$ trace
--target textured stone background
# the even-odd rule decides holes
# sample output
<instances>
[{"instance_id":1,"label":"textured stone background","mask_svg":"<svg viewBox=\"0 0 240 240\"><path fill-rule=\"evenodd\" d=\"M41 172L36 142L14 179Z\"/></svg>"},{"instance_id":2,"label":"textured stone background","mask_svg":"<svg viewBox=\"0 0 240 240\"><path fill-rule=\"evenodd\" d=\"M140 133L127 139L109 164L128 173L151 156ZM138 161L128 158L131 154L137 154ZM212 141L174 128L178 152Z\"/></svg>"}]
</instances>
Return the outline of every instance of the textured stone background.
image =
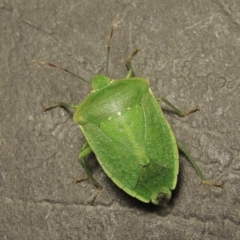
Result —
<instances>
[{"instance_id":1,"label":"textured stone background","mask_svg":"<svg viewBox=\"0 0 240 240\"><path fill-rule=\"evenodd\" d=\"M106 1L66 1L60 0L46 1L14 1L2 0L0 4L0 55L1 59L0 84L1 113L0 144L0 181L1 185L0 204L0 239L162 239L237 239L240 235L240 184L240 139L239 135L240 89L240 1L215 0L209 1L170 0L140 1L134 0ZM199 104L201 111L181 119L169 111L165 112L178 139L187 146L209 179L226 182L223 189L202 186L193 168L184 156L180 156L180 174L177 188L170 203L165 209L141 203L125 194L110 181L98 165L94 157L90 161L96 177L104 187L94 206L86 206L86 199L96 190L90 181L79 184L72 184L73 177L84 176L84 171L76 160L84 138L79 129L72 120L72 116L61 108L43 114L42 107L60 100L71 103L81 102L91 89L88 85L59 70L31 63L31 59L43 59L66 67L88 79L104 71L106 56L106 46L112 22L117 13L121 15L113 39L109 70L111 77L118 78L125 76L126 71L122 61L137 45L141 50L133 62L136 75L148 78L155 96L165 96L183 110Z\"/></svg>"}]
</instances>

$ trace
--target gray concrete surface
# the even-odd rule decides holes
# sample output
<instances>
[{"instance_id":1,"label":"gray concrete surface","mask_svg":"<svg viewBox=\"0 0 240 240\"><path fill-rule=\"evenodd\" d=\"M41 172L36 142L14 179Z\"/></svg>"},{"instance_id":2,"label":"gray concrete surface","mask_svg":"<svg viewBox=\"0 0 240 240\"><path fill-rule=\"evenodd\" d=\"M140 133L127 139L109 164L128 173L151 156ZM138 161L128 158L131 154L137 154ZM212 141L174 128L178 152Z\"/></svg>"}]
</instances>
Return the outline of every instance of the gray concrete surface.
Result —
<instances>
[{"instance_id":1,"label":"gray concrete surface","mask_svg":"<svg viewBox=\"0 0 240 240\"><path fill-rule=\"evenodd\" d=\"M149 1L75 1L15 1L1 0L0 5L0 47L1 67L0 75L1 122L0 135L0 180L1 186L0 205L0 239L131 239L240 239L240 153L239 137L240 119L240 6L239 1L214 0L210 1L165 1L161 0ZM201 111L181 119L169 111L164 111L179 141L185 143L209 179L225 182L224 189L202 186L193 168L184 156L180 156L180 172L178 184L171 201L166 208L141 203L125 194L109 180L96 162L94 155L90 160L95 176L105 187L93 206L88 206L85 201L96 190L90 181L73 185L72 180L76 177L83 176L84 172L77 160L80 147L84 140L82 133L72 120L72 116L61 108L44 113L42 107L61 100L70 103L82 102L91 88L86 84L59 70L31 63L31 59L41 59L64 66L90 80L96 73L102 73L105 67L107 38L116 13L120 14L119 23L114 35L110 60L110 75L114 78L122 78L126 73L123 62L126 57L137 45L141 50L133 62L136 75L148 78L155 95L166 97L182 109L187 109L199 104Z\"/></svg>"}]
</instances>

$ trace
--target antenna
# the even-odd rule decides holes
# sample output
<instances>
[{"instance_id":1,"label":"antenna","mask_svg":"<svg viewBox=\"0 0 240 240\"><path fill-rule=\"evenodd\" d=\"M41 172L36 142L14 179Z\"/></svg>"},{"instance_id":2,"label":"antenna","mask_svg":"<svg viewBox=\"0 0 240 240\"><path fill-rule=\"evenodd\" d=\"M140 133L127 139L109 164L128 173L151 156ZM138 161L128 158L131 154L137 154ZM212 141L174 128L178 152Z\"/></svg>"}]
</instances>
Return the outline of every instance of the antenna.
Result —
<instances>
[{"instance_id":1,"label":"antenna","mask_svg":"<svg viewBox=\"0 0 240 240\"><path fill-rule=\"evenodd\" d=\"M32 60L32 62L42 65L47 65L51 67L57 68L69 73L69 74L73 75L73 76L78 78L81 79L81 80L86 82L88 83L90 82L80 76L72 72L67 69L52 63L47 62L39 60Z\"/></svg>"},{"instance_id":2,"label":"antenna","mask_svg":"<svg viewBox=\"0 0 240 240\"><path fill-rule=\"evenodd\" d=\"M117 14L113 22L111 30L109 37L107 49L107 54L106 69L106 76L108 76L108 69L109 61L110 49L113 36L114 29L117 27L118 20L119 18L119 14Z\"/></svg>"}]
</instances>

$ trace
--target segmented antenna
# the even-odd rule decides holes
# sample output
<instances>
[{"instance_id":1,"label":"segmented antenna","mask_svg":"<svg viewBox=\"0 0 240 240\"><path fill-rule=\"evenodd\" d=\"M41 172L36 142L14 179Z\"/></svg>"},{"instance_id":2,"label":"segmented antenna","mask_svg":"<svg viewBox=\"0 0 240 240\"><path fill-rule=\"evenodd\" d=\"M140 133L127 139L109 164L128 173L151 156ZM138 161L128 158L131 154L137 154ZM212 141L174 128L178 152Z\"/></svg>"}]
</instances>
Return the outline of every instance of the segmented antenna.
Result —
<instances>
[{"instance_id":1,"label":"segmented antenna","mask_svg":"<svg viewBox=\"0 0 240 240\"><path fill-rule=\"evenodd\" d=\"M119 16L119 14L117 14L113 22L111 31L109 37L107 49L107 55L106 70L106 76L108 76L108 69L109 61L110 49L113 36L114 29L116 28L118 22Z\"/></svg>"},{"instance_id":2,"label":"segmented antenna","mask_svg":"<svg viewBox=\"0 0 240 240\"><path fill-rule=\"evenodd\" d=\"M81 80L86 82L88 83L90 82L80 76L72 72L67 69L52 63L47 62L39 60L32 60L32 62L42 65L47 65L51 67L57 68L69 73L69 74L73 75L73 76L78 78L81 79Z\"/></svg>"}]
</instances>

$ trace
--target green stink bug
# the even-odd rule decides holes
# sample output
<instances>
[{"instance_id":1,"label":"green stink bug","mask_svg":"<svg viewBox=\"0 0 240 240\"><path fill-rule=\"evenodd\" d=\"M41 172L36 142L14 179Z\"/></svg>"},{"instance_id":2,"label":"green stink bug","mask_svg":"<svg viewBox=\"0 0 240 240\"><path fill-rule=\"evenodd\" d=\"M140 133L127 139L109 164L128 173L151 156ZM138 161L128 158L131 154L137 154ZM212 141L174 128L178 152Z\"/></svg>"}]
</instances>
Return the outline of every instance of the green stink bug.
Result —
<instances>
[{"instance_id":1,"label":"green stink bug","mask_svg":"<svg viewBox=\"0 0 240 240\"><path fill-rule=\"evenodd\" d=\"M193 165L197 172L202 182L209 185L222 187L222 184L218 184L207 181L194 160L190 154L183 145L176 141L175 137L158 103L161 100L170 107L180 116L185 116L200 109L196 108L184 113L164 98L156 98L152 93L147 79L133 76L133 70L131 64L131 60L138 51L137 48L127 59L125 63L128 72L125 78L117 80L109 78L108 76L100 75L95 76L92 81L92 90L82 103L75 105L67 104L62 102L52 105L44 110L48 110L57 107L69 108L74 110L74 120L80 127L86 139L86 141L81 150L79 156L79 161L86 172L87 176L92 180L97 189L94 195L88 202L92 204L102 188L101 186L93 176L86 164L87 157L93 152L105 172L113 182L127 193L143 202L147 203L152 202L153 204L160 205L167 203L170 199L172 190L176 187L179 168L179 159L178 148L186 155ZM84 79L65 69L54 64L33 60L41 64L47 64L53 67L59 68L85 81ZM108 65L111 41L114 27L113 27L110 35L107 54L107 62L106 73L108 70Z\"/></svg>"}]
</instances>

